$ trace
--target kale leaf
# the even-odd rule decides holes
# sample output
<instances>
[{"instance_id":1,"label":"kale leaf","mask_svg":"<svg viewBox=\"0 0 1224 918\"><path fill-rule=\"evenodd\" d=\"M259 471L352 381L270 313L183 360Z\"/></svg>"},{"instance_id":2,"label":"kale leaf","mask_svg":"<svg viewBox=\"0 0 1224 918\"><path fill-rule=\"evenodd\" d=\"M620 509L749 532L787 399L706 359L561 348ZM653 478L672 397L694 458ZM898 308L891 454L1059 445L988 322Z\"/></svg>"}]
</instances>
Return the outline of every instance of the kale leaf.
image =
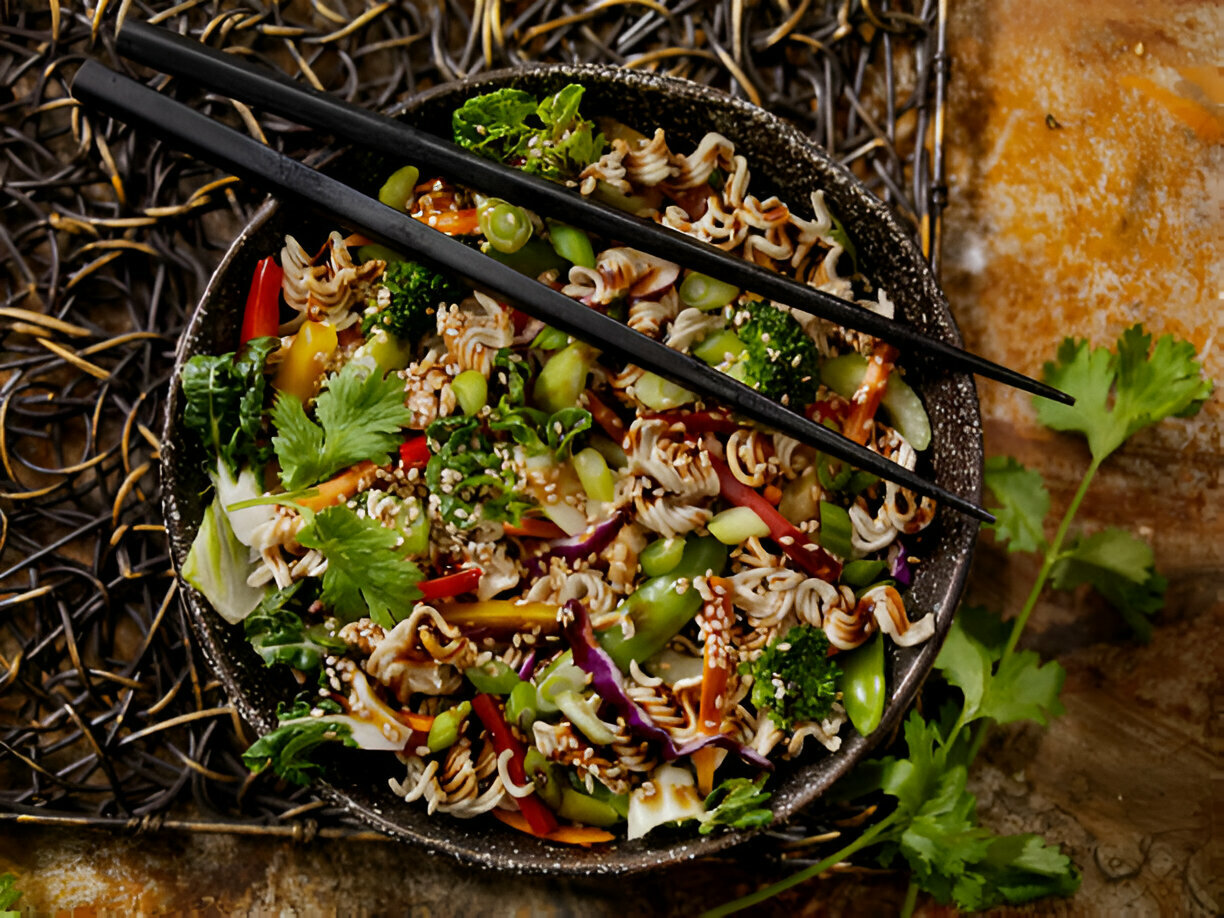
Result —
<instances>
[{"instance_id":1,"label":"kale leaf","mask_svg":"<svg viewBox=\"0 0 1224 918\"><path fill-rule=\"evenodd\" d=\"M305 581L299 580L287 587L267 595L244 622L245 633L248 640L267 665L282 663L304 672L310 672L318 669L326 655L345 652L345 642L327 632L320 626L307 627L299 615L287 607L294 599Z\"/></svg>"}]
</instances>

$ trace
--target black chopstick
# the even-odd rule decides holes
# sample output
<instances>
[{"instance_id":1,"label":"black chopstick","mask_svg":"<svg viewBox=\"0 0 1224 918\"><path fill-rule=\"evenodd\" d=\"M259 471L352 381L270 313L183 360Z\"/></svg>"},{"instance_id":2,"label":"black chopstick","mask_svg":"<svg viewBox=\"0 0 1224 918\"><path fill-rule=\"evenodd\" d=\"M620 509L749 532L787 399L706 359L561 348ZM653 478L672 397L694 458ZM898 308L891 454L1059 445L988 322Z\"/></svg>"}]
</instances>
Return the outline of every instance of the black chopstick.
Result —
<instances>
[{"instance_id":1,"label":"black chopstick","mask_svg":"<svg viewBox=\"0 0 1224 918\"><path fill-rule=\"evenodd\" d=\"M413 163L434 168L482 192L507 199L548 216L629 245L841 325L864 332L915 355L928 357L942 367L976 373L1055 401L1070 404L1075 400L1057 389L833 295L795 281L727 253L713 245L576 194L568 188L485 159L395 119L353 106L327 93L299 85L283 75L216 50L181 35L146 23L127 21L117 37L117 48L124 56L280 116Z\"/></svg>"},{"instance_id":2,"label":"black chopstick","mask_svg":"<svg viewBox=\"0 0 1224 918\"><path fill-rule=\"evenodd\" d=\"M263 186L282 199L290 198L386 245L409 252L436 267L458 275L472 285L613 356L647 369L690 389L709 395L762 423L816 447L830 455L977 518L990 522L994 518L980 506L928 482L909 470L824 427L786 409L737 380L568 297L362 193L95 62L89 60L79 69L71 91L79 101L158 137L172 145Z\"/></svg>"}]
</instances>

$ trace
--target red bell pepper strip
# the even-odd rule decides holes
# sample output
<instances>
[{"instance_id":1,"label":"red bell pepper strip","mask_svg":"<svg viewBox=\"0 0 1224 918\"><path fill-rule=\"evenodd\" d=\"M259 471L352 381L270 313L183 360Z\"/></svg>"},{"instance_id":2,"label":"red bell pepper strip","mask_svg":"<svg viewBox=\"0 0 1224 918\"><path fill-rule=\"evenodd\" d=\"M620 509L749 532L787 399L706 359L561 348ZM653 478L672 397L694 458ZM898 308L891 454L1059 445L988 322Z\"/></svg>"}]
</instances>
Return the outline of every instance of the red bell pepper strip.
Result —
<instances>
[{"instance_id":1,"label":"red bell pepper strip","mask_svg":"<svg viewBox=\"0 0 1224 918\"><path fill-rule=\"evenodd\" d=\"M428 439L424 434L406 441L400 445L399 449L401 464L404 468L422 468L426 466L430 457Z\"/></svg>"},{"instance_id":2,"label":"red bell pepper strip","mask_svg":"<svg viewBox=\"0 0 1224 918\"><path fill-rule=\"evenodd\" d=\"M520 786L528 783L524 766L525 749L522 743L511 731L504 719L493 696L481 692L472 699L472 708L490 735L495 751L499 757L507 749L512 751L505 769L512 780ZM538 836L547 836L557 830L558 824L551 810L533 794L515 799L532 832Z\"/></svg>"},{"instance_id":3,"label":"red bell pepper strip","mask_svg":"<svg viewBox=\"0 0 1224 918\"><path fill-rule=\"evenodd\" d=\"M416 584L417 588L421 591L423 600L428 601L456 596L465 593L474 591L478 585L483 573L479 567L473 567L433 579L421 581Z\"/></svg>"},{"instance_id":4,"label":"red bell pepper strip","mask_svg":"<svg viewBox=\"0 0 1224 918\"><path fill-rule=\"evenodd\" d=\"M807 574L834 584L840 575L842 565L788 520L757 491L737 480L725 462L711 455L709 459L719 478L721 496L731 504L751 508L769 528L771 536L788 556Z\"/></svg>"},{"instance_id":5,"label":"red bell pepper strip","mask_svg":"<svg viewBox=\"0 0 1224 918\"><path fill-rule=\"evenodd\" d=\"M862 382L851 399L852 407L843 425L843 435L859 444L865 444L871 433L871 424L887 385L889 376L899 353L896 348L886 343L879 343L873 348Z\"/></svg>"},{"instance_id":6,"label":"red bell pepper strip","mask_svg":"<svg viewBox=\"0 0 1224 918\"><path fill-rule=\"evenodd\" d=\"M255 338L276 336L279 328L279 300L283 274L282 269L273 255L258 261L253 277L244 312L240 335L240 344L244 344Z\"/></svg>"}]
</instances>

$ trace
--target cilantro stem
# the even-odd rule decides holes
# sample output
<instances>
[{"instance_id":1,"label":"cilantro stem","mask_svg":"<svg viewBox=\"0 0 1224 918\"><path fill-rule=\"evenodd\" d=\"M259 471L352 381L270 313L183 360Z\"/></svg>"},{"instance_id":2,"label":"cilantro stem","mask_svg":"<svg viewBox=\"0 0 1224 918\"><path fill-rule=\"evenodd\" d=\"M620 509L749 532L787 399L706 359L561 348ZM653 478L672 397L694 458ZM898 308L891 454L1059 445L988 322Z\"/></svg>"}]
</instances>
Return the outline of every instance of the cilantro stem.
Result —
<instances>
[{"instance_id":1,"label":"cilantro stem","mask_svg":"<svg viewBox=\"0 0 1224 918\"><path fill-rule=\"evenodd\" d=\"M1062 546L1071 525L1101 463L1101 459L1094 457L1087 469L1079 486L1067 508L1053 539L1046 548L1038 575L1019 614L1014 621L1006 644L1000 659L1000 664L1012 655L1053 569L1061 554ZM992 720L983 720L975 730L966 761L967 766L974 761L992 725Z\"/></svg>"},{"instance_id":2,"label":"cilantro stem","mask_svg":"<svg viewBox=\"0 0 1224 918\"><path fill-rule=\"evenodd\" d=\"M1054 538L1046 549L1040 571L1020 613L1015 620L1001 659L1006 660L1013 652L1042 591L1060 554L1063 542L1069 530L1070 525L1078 510L1100 465L1100 460L1094 457L1087 470L1064 515Z\"/></svg>"},{"instance_id":3,"label":"cilantro stem","mask_svg":"<svg viewBox=\"0 0 1224 918\"><path fill-rule=\"evenodd\" d=\"M874 844L879 837L898 820L899 811L895 811L871 827L857 838L824 859L774 884L735 900L720 905L701 914L701 918L721 918L769 899L790 888L817 876L861 850Z\"/></svg>"},{"instance_id":4,"label":"cilantro stem","mask_svg":"<svg viewBox=\"0 0 1224 918\"><path fill-rule=\"evenodd\" d=\"M919 890L917 881L911 877L906 892L906 896L899 914L901 918L911 918L916 906L917 895Z\"/></svg>"}]
</instances>

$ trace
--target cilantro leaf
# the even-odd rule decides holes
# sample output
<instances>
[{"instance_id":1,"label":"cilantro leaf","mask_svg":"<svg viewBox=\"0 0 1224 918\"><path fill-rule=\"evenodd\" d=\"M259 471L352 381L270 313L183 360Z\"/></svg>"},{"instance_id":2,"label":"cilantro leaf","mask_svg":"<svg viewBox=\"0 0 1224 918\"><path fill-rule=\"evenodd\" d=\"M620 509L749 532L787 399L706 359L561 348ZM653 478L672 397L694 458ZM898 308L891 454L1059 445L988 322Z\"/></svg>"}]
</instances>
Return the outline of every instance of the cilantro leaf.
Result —
<instances>
[{"instance_id":1,"label":"cilantro leaf","mask_svg":"<svg viewBox=\"0 0 1224 918\"><path fill-rule=\"evenodd\" d=\"M725 780L711 791L705 800L706 812L699 816L699 834L710 834L718 825L741 829L769 825L773 820L773 812L765 805L773 794L762 789L768 778L768 774L761 774L756 779L736 778Z\"/></svg>"},{"instance_id":2,"label":"cilantro leaf","mask_svg":"<svg viewBox=\"0 0 1224 918\"><path fill-rule=\"evenodd\" d=\"M1044 726L1051 715L1061 714L1064 708L1058 699L1065 677L1065 671L1055 660L1042 664L1039 656L1033 651L1016 652L1002 659L1002 644L988 644L971 632L958 614L934 665L949 683L962 691L965 697L962 719L964 724L983 718L990 718L1002 724L1029 719ZM985 613L978 611L975 616L977 628L981 629Z\"/></svg>"},{"instance_id":3,"label":"cilantro leaf","mask_svg":"<svg viewBox=\"0 0 1224 918\"><path fill-rule=\"evenodd\" d=\"M398 532L383 526L376 520L360 517L342 503L314 514L296 537L301 545L319 550L327 560L327 568L323 574L321 598L340 618L351 621L366 615L389 630L421 595L415 584L423 577L415 563L399 557L396 551L402 537Z\"/></svg>"},{"instance_id":4,"label":"cilantro leaf","mask_svg":"<svg viewBox=\"0 0 1224 918\"><path fill-rule=\"evenodd\" d=\"M1138 637L1145 642L1150 640L1152 629L1150 618L1163 607L1167 580L1154 570L1154 556L1147 543L1125 530L1109 528L1075 543L1061 555L1051 571L1051 583L1056 589L1071 590L1085 583L1089 584L1119 612Z\"/></svg>"},{"instance_id":5,"label":"cilantro leaf","mask_svg":"<svg viewBox=\"0 0 1224 918\"><path fill-rule=\"evenodd\" d=\"M1043 551L1047 545L1043 530L1044 520L1050 509L1050 497L1040 473L1025 467L1011 457L996 456L986 460L984 482L1001 505L989 508L996 517L996 522L987 526L995 532L996 539L1006 543L1008 552L1021 551Z\"/></svg>"},{"instance_id":6,"label":"cilantro leaf","mask_svg":"<svg viewBox=\"0 0 1224 918\"><path fill-rule=\"evenodd\" d=\"M22 897L23 893L15 888L17 877L11 873L5 873L0 876L0 909L13 909L17 902Z\"/></svg>"},{"instance_id":7,"label":"cilantro leaf","mask_svg":"<svg viewBox=\"0 0 1224 918\"><path fill-rule=\"evenodd\" d=\"M1085 340L1064 339L1055 362L1045 363L1044 380L1077 398L1076 405L1069 406L1038 398L1034 400L1040 422L1054 430L1080 432L1087 438L1094 461L1101 462L1133 434L1166 418L1193 416L1212 391L1212 382L1204 378L1192 344L1167 335L1160 338L1152 348L1152 338L1137 324L1118 339L1116 354L1103 347L1092 349Z\"/></svg>"},{"instance_id":8,"label":"cilantro leaf","mask_svg":"<svg viewBox=\"0 0 1224 918\"><path fill-rule=\"evenodd\" d=\"M362 460L384 465L400 442L400 429L411 423L412 413L405 405L403 383L394 373L385 377L355 364L348 364L330 378L316 402L317 423L309 420L299 398L281 393L270 412L278 433L272 443L280 463L282 484L290 491L316 483Z\"/></svg>"}]
</instances>

